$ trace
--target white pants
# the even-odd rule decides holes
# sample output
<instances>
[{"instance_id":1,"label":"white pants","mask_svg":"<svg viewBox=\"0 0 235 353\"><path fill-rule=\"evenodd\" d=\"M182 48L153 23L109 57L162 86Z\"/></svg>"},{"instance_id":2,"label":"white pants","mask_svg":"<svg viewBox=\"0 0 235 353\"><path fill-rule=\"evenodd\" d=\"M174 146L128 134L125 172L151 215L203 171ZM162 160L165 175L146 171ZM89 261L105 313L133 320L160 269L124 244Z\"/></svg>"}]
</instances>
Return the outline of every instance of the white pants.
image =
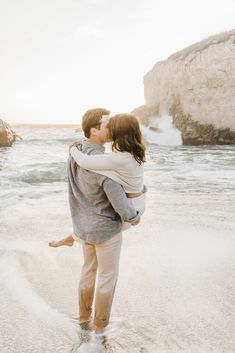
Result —
<instances>
[{"instance_id":1,"label":"white pants","mask_svg":"<svg viewBox=\"0 0 235 353\"><path fill-rule=\"evenodd\" d=\"M128 202L138 211L140 216L144 213L146 204L146 192L141 195L135 198L128 198ZM123 226L122 231L124 231L130 228L131 226L132 225L128 222L123 222Z\"/></svg>"}]
</instances>

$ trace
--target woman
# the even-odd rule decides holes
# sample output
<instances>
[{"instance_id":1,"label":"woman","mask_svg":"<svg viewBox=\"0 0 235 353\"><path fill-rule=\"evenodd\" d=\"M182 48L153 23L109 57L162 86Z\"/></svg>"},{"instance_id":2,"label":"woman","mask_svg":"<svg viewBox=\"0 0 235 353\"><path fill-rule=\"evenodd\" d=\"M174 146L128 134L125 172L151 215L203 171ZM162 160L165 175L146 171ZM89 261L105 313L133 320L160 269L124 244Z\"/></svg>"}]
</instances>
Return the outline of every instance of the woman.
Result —
<instances>
[{"instance_id":1,"label":"woman","mask_svg":"<svg viewBox=\"0 0 235 353\"><path fill-rule=\"evenodd\" d=\"M140 129L139 123L135 116L128 114L121 114L111 117L106 127L108 128L111 142L112 152L107 154L93 155L87 155L80 152L74 144L70 150L70 154L79 165L83 168L106 176L121 184L125 191L128 199L139 212L140 216L143 214L145 207L145 196L146 188L143 183L143 164L145 161L145 147L143 143L142 135ZM54 241L48 244L53 247L58 247L62 245L72 246L74 242L72 235L70 235L64 239L58 241ZM124 230L128 228L130 224L124 223L123 228Z\"/></svg>"}]
</instances>

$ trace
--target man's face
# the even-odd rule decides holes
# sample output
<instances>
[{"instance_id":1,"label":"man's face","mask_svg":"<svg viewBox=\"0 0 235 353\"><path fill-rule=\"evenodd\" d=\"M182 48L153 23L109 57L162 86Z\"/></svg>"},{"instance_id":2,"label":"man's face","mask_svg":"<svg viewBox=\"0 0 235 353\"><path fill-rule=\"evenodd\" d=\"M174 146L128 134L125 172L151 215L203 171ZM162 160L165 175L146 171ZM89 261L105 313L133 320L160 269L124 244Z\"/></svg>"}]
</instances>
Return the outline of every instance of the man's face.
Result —
<instances>
[{"instance_id":1,"label":"man's face","mask_svg":"<svg viewBox=\"0 0 235 353\"><path fill-rule=\"evenodd\" d=\"M110 141L109 132L108 127L107 129L108 120L106 121L101 122L100 129L98 130L97 128L97 138L98 138L100 143L105 143Z\"/></svg>"}]
</instances>

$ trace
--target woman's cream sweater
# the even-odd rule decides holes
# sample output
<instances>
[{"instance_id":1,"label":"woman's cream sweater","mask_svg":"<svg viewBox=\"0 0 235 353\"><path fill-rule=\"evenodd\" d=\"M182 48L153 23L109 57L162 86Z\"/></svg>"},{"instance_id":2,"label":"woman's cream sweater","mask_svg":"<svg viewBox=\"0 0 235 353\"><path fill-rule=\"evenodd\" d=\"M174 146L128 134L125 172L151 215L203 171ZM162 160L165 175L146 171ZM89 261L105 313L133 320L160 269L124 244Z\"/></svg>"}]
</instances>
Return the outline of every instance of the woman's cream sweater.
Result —
<instances>
[{"instance_id":1,"label":"woman's cream sweater","mask_svg":"<svg viewBox=\"0 0 235 353\"><path fill-rule=\"evenodd\" d=\"M143 178L143 166L138 163L130 153L126 152L112 152L107 154L91 155L84 154L78 150L74 145L70 151L71 155L78 164L80 166L85 169L104 175L112 179L122 185L126 193L138 193L142 191L144 183Z\"/></svg>"}]
</instances>

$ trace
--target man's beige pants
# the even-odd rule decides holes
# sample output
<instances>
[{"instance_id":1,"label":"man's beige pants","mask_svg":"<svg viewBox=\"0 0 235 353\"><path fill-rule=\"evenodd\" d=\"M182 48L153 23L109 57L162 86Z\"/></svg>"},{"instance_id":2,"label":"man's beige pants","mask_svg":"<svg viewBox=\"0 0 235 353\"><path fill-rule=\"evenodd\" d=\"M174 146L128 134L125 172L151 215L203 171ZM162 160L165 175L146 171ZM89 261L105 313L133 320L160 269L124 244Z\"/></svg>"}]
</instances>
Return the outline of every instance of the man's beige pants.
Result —
<instances>
[{"instance_id":1,"label":"man's beige pants","mask_svg":"<svg viewBox=\"0 0 235 353\"><path fill-rule=\"evenodd\" d=\"M82 270L79 286L79 310L80 318L89 318L92 311L92 306L95 288L96 275L98 269L98 277L95 301L95 307L94 324L100 327L104 327L108 325L109 321L112 303L118 276L120 253L122 241L122 233L119 233L109 240L100 244L83 243L84 264Z\"/></svg>"}]
</instances>

